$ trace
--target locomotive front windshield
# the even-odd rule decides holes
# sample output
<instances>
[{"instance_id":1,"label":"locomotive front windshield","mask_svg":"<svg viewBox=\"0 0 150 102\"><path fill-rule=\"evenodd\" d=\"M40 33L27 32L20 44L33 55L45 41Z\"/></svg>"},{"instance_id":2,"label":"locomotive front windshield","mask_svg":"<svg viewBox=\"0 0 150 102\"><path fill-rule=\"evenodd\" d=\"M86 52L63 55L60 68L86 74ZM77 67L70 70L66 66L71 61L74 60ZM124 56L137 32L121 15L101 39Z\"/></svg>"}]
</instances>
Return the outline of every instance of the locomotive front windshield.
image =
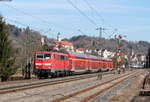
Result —
<instances>
[{"instance_id":1,"label":"locomotive front windshield","mask_svg":"<svg viewBox=\"0 0 150 102\"><path fill-rule=\"evenodd\" d=\"M50 59L51 58L51 54L47 54L41 53L43 54L36 54L36 58L39 59Z\"/></svg>"}]
</instances>

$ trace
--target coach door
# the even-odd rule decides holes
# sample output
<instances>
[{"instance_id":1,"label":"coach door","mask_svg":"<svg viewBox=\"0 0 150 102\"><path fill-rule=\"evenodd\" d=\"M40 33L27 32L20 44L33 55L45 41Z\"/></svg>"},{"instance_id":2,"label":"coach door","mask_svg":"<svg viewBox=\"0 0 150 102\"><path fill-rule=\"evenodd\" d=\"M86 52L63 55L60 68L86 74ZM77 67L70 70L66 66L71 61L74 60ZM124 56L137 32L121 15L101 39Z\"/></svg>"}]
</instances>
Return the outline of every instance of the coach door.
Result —
<instances>
[{"instance_id":1,"label":"coach door","mask_svg":"<svg viewBox=\"0 0 150 102\"><path fill-rule=\"evenodd\" d=\"M68 56L64 55L64 68L68 70L69 68L69 63Z\"/></svg>"},{"instance_id":2,"label":"coach door","mask_svg":"<svg viewBox=\"0 0 150 102\"><path fill-rule=\"evenodd\" d=\"M69 67L69 65L68 56L64 55L57 55L58 62L58 66L59 65L61 69L65 69Z\"/></svg>"},{"instance_id":3,"label":"coach door","mask_svg":"<svg viewBox=\"0 0 150 102\"><path fill-rule=\"evenodd\" d=\"M75 63L74 59L71 59L71 63L70 61L71 67L71 71L75 71Z\"/></svg>"}]
</instances>

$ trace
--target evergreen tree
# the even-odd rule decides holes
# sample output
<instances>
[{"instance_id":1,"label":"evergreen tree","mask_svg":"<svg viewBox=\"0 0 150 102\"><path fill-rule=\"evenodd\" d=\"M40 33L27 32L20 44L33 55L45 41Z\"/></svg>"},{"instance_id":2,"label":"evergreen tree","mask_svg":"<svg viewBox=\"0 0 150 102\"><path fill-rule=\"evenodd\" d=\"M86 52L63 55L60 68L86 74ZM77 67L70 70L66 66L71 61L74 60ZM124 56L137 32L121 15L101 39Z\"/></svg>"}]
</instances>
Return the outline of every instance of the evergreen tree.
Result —
<instances>
[{"instance_id":1,"label":"evergreen tree","mask_svg":"<svg viewBox=\"0 0 150 102\"><path fill-rule=\"evenodd\" d=\"M5 81L12 75L16 72L16 68L14 67L13 67L15 62L14 58L12 56L12 52L10 42L8 38L9 34L9 29L7 25L5 23L5 21L4 21L2 16L0 16L0 75L1 81Z\"/></svg>"}]
</instances>

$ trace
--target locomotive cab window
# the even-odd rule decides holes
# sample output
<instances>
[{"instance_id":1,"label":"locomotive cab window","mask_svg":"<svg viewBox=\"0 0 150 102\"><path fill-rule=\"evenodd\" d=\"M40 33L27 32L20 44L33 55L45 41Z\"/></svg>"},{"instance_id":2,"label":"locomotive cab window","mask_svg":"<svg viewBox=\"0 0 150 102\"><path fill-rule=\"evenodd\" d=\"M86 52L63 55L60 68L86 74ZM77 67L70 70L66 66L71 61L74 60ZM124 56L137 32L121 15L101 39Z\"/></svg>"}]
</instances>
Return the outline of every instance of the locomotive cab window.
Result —
<instances>
[{"instance_id":1,"label":"locomotive cab window","mask_svg":"<svg viewBox=\"0 0 150 102\"><path fill-rule=\"evenodd\" d=\"M49 54L44 54L44 59L50 59L51 57L51 55Z\"/></svg>"},{"instance_id":2,"label":"locomotive cab window","mask_svg":"<svg viewBox=\"0 0 150 102\"><path fill-rule=\"evenodd\" d=\"M36 54L36 58L39 59L43 59L43 54Z\"/></svg>"},{"instance_id":3,"label":"locomotive cab window","mask_svg":"<svg viewBox=\"0 0 150 102\"><path fill-rule=\"evenodd\" d=\"M50 59L51 58L51 54L36 54L36 58L39 59Z\"/></svg>"}]
</instances>

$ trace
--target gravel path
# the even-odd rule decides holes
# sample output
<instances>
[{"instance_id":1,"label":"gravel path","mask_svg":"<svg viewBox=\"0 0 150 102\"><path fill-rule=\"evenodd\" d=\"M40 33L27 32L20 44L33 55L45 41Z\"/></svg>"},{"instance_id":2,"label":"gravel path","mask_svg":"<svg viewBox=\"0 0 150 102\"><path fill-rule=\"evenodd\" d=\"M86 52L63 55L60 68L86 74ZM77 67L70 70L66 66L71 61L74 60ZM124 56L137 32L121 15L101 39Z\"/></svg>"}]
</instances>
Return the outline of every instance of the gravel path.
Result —
<instances>
[{"instance_id":1,"label":"gravel path","mask_svg":"<svg viewBox=\"0 0 150 102\"><path fill-rule=\"evenodd\" d=\"M137 78L137 74L136 76L129 77L129 78L116 86L110 89L106 92L98 96L97 96L88 102L107 102L113 97L118 95L120 93L118 92L122 92L120 91L125 88ZM115 102L120 102L116 100L115 100Z\"/></svg>"},{"instance_id":2,"label":"gravel path","mask_svg":"<svg viewBox=\"0 0 150 102\"><path fill-rule=\"evenodd\" d=\"M146 76L143 78L144 79L143 82L142 82L141 87L138 88L138 94L132 98L131 102L150 102L150 96L145 96L144 94L141 94L141 92L140 91L149 91L150 90L150 68ZM143 93L143 92L142 93Z\"/></svg>"}]
</instances>

